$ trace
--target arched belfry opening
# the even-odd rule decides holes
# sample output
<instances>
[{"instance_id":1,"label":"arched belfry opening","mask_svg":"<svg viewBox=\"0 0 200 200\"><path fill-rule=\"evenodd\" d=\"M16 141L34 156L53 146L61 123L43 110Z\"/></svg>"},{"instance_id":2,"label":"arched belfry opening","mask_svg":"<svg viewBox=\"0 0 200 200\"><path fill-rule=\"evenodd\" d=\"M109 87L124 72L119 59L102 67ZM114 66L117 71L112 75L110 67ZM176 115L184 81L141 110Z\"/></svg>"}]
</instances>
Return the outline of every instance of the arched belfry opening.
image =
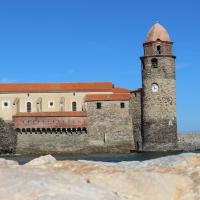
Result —
<instances>
[{"instance_id":1,"label":"arched belfry opening","mask_svg":"<svg viewBox=\"0 0 200 200\"><path fill-rule=\"evenodd\" d=\"M151 65L153 68L157 68L158 66L158 62L157 58L152 58L151 61Z\"/></svg>"},{"instance_id":2,"label":"arched belfry opening","mask_svg":"<svg viewBox=\"0 0 200 200\"><path fill-rule=\"evenodd\" d=\"M159 45L157 45L156 49L157 47L157 54L159 54L160 56L161 52L161 46Z\"/></svg>"}]
</instances>

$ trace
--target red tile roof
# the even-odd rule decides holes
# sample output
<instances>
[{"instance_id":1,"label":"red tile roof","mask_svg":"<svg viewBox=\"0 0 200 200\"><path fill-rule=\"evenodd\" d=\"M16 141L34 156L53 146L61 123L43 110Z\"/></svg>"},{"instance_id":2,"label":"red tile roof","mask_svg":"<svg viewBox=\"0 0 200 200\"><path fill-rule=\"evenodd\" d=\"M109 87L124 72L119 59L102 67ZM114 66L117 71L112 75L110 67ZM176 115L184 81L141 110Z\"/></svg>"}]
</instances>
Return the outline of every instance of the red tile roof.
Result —
<instances>
[{"instance_id":1,"label":"red tile roof","mask_svg":"<svg viewBox=\"0 0 200 200\"><path fill-rule=\"evenodd\" d=\"M128 101L130 99L130 95L129 93L126 93L122 94L89 94L85 96L85 100L86 102L95 101L114 101L123 100Z\"/></svg>"},{"instance_id":2,"label":"red tile roof","mask_svg":"<svg viewBox=\"0 0 200 200\"><path fill-rule=\"evenodd\" d=\"M32 92L66 92L85 91L96 91L94 92L103 91L112 91L113 87L113 86L112 82L83 82L81 83L6 83L0 84L0 93L9 92L14 92L18 93L25 92L31 93Z\"/></svg>"},{"instance_id":3,"label":"red tile roof","mask_svg":"<svg viewBox=\"0 0 200 200\"><path fill-rule=\"evenodd\" d=\"M114 88L112 89L113 93L130 93L130 90L122 88Z\"/></svg>"},{"instance_id":4,"label":"red tile roof","mask_svg":"<svg viewBox=\"0 0 200 200\"><path fill-rule=\"evenodd\" d=\"M17 117L87 117L87 113L85 112L20 112L13 116L14 118Z\"/></svg>"}]
</instances>

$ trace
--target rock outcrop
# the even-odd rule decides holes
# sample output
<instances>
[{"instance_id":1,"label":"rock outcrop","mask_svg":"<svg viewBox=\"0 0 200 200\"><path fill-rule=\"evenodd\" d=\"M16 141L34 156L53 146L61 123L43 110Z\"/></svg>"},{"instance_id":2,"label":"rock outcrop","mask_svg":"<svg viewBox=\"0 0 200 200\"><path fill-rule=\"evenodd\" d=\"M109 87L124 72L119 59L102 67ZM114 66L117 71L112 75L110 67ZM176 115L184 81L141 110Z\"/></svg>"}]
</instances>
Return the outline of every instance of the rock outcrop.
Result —
<instances>
[{"instance_id":1,"label":"rock outcrop","mask_svg":"<svg viewBox=\"0 0 200 200\"><path fill-rule=\"evenodd\" d=\"M5 160L0 160L0 199L3 200L85 200L196 200L200 199L200 155L196 153L186 153L178 155L169 156L152 160L139 162L135 161L129 162L112 163L83 161L57 161L50 155L41 157L21 166L14 161L7 161L5 165Z\"/></svg>"},{"instance_id":2,"label":"rock outcrop","mask_svg":"<svg viewBox=\"0 0 200 200\"><path fill-rule=\"evenodd\" d=\"M34 159L24 165L28 166L40 166L41 165L48 164L56 162L56 160L53 156L49 155L45 155L47 156L42 156L38 158Z\"/></svg>"}]
</instances>

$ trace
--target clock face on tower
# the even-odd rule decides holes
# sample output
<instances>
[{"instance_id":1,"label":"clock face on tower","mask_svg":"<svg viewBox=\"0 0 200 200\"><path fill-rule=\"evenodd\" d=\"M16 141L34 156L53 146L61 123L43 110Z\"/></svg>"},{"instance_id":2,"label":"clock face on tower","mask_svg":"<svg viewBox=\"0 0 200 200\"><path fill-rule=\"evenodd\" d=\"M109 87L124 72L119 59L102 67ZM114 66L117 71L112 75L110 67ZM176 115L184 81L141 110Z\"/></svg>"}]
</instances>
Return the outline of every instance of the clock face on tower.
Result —
<instances>
[{"instance_id":1,"label":"clock face on tower","mask_svg":"<svg viewBox=\"0 0 200 200\"><path fill-rule=\"evenodd\" d=\"M152 92L158 92L159 88L158 84L154 83L152 85Z\"/></svg>"}]
</instances>

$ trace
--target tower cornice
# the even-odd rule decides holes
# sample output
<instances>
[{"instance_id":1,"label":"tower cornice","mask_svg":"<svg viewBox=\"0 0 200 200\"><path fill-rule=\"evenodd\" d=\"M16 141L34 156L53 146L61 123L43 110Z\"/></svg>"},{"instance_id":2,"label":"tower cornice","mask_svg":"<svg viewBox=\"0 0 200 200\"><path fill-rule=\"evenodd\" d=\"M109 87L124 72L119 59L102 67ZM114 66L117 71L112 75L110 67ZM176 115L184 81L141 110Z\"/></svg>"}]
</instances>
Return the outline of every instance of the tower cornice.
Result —
<instances>
[{"instance_id":1,"label":"tower cornice","mask_svg":"<svg viewBox=\"0 0 200 200\"><path fill-rule=\"evenodd\" d=\"M176 59L176 56L168 54L163 55L165 54L161 55L153 55L141 56L140 59L142 60L146 58L150 57L154 58L152 57L171 57L175 59Z\"/></svg>"},{"instance_id":2,"label":"tower cornice","mask_svg":"<svg viewBox=\"0 0 200 200\"><path fill-rule=\"evenodd\" d=\"M157 40L156 41L144 42L143 44L143 48L145 45L154 44L160 42L165 44L169 44L173 45L174 43L170 41L171 42L167 41Z\"/></svg>"}]
</instances>

